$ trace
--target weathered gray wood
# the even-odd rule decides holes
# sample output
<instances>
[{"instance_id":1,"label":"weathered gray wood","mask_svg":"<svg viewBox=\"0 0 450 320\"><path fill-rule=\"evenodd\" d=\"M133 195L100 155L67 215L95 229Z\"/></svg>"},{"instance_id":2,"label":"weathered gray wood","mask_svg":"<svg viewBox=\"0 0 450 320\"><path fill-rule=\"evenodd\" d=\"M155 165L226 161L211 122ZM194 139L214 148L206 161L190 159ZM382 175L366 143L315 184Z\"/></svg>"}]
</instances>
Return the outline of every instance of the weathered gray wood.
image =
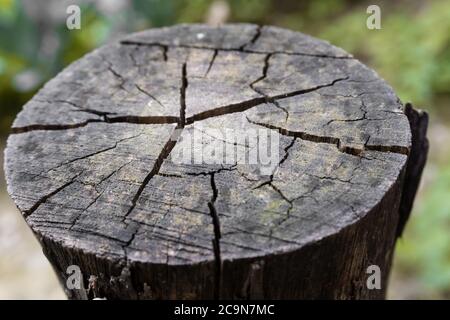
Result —
<instances>
[{"instance_id":1,"label":"weathered gray wood","mask_svg":"<svg viewBox=\"0 0 450 320\"><path fill-rule=\"evenodd\" d=\"M404 227L424 161L405 175L406 164L413 167L417 157L426 151L423 147L411 158L411 128L402 105L391 88L372 71L344 51L318 39L279 28L250 25L227 25L216 28L199 25L182 25L133 34L94 51L71 65L49 82L26 104L14 123L6 151L5 170L10 194L43 247L45 253L63 282L67 279L66 267L73 264L80 266L85 278L85 290L66 290L70 298L233 298L380 298L384 296L397 229ZM206 132L205 128L244 130L267 128L280 137L280 157L270 174L263 175L255 165L236 163L209 165L178 163L173 156L192 149L189 133ZM382 270L382 290L368 290L366 268L374 263ZM211 147L237 145L236 141L209 134L202 144ZM402 216L399 224L399 209L403 188L408 188ZM413 131L413 139L424 142L426 127ZM245 155L251 151L243 145Z\"/></svg>"}]
</instances>

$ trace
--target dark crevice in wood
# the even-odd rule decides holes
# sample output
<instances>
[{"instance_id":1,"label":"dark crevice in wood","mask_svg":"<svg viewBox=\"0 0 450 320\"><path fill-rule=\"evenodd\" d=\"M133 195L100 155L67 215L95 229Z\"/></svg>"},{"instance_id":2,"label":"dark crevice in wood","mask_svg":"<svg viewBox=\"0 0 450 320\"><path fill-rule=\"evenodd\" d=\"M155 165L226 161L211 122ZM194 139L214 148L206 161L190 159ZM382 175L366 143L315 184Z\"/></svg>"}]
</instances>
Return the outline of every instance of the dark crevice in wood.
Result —
<instances>
[{"instance_id":1,"label":"dark crevice in wood","mask_svg":"<svg viewBox=\"0 0 450 320\"><path fill-rule=\"evenodd\" d=\"M111 115L117 114L113 112L105 112L93 109L78 109L80 110L76 110L76 112L83 112L96 115L100 117L104 120L106 116Z\"/></svg>"},{"instance_id":2,"label":"dark crevice in wood","mask_svg":"<svg viewBox=\"0 0 450 320\"><path fill-rule=\"evenodd\" d=\"M180 110L179 123L179 127L182 128L185 126L186 122L186 91L188 86L187 69L187 65L185 62L182 66L182 84L180 90Z\"/></svg>"},{"instance_id":3,"label":"dark crevice in wood","mask_svg":"<svg viewBox=\"0 0 450 320\"><path fill-rule=\"evenodd\" d=\"M360 97L364 95L377 94L379 94L379 92L371 92L369 91L365 92L361 92L357 94L347 94L349 95L334 93L323 93L319 91L318 94L324 97L337 97L352 98L356 98ZM351 82L356 82L349 79L346 81Z\"/></svg>"},{"instance_id":4,"label":"dark crevice in wood","mask_svg":"<svg viewBox=\"0 0 450 320\"><path fill-rule=\"evenodd\" d=\"M124 168L126 166L135 161L136 160L130 160L122 165L117 169L115 170L110 174L102 178L98 183L94 183L93 185L96 191L99 192L97 188L99 186L105 182L107 180Z\"/></svg>"},{"instance_id":5,"label":"dark crevice in wood","mask_svg":"<svg viewBox=\"0 0 450 320\"><path fill-rule=\"evenodd\" d=\"M173 178L183 178L183 175L173 174L164 173L158 172L157 176L158 175L159 176Z\"/></svg>"},{"instance_id":6,"label":"dark crevice in wood","mask_svg":"<svg viewBox=\"0 0 450 320\"><path fill-rule=\"evenodd\" d=\"M301 196L291 200L286 196L285 196L283 192L273 184L273 180L275 172L277 169L279 167L286 161L289 156L289 151L293 146L295 144L296 138L295 136L290 143L284 148L284 152L285 152L283 157L279 162L277 168L275 168L273 172L270 176L268 180L260 184L253 189L258 189L262 187L267 185L271 187L274 191L278 193L282 199L288 203L289 205L288 209L286 211L286 215L279 222L278 220L277 226L281 225L284 222L290 218L290 214L293 208L293 202L298 199L304 196L304 195ZM270 229L269 237L271 237L273 232L273 228Z\"/></svg>"},{"instance_id":7,"label":"dark crevice in wood","mask_svg":"<svg viewBox=\"0 0 450 320\"><path fill-rule=\"evenodd\" d=\"M322 54L303 53L299 52L277 51L276 50L269 52L267 51L236 48L215 48L207 46L195 45L185 45L181 44L177 45L169 45L161 43L155 42L147 42L132 40L124 40L120 42L123 45L149 46L153 47L170 48L181 48L192 49L213 50L233 52L240 52L252 54L259 54L263 55L272 54L276 54L294 56L301 56L314 57L328 59L343 59L354 60L355 58L351 56L337 56Z\"/></svg>"},{"instance_id":8,"label":"dark crevice in wood","mask_svg":"<svg viewBox=\"0 0 450 320\"><path fill-rule=\"evenodd\" d=\"M366 145L364 149L366 150L373 151L385 152L388 153L388 152L406 155L409 155L410 151L410 149L406 147L402 146L392 145Z\"/></svg>"},{"instance_id":9,"label":"dark crevice in wood","mask_svg":"<svg viewBox=\"0 0 450 320\"><path fill-rule=\"evenodd\" d=\"M262 75L250 84L250 87L258 93L261 94L258 90L257 92L256 89L254 87L255 84L261 81L267 77L267 73L270 65L269 62L271 58L273 55L274 54L270 53L265 56L263 69L262 71Z\"/></svg>"},{"instance_id":10,"label":"dark crevice in wood","mask_svg":"<svg viewBox=\"0 0 450 320\"><path fill-rule=\"evenodd\" d=\"M320 89L330 87L341 81L346 81L350 78L347 76L342 78L338 78L326 84L320 85L306 89L302 89L290 92L269 97L270 100L278 100L291 97L316 91ZM268 101L271 102L273 101Z\"/></svg>"},{"instance_id":11,"label":"dark crevice in wood","mask_svg":"<svg viewBox=\"0 0 450 320\"><path fill-rule=\"evenodd\" d=\"M30 209L24 211L23 214L24 218L27 218L37 210L41 204L45 203L47 200L61 191L75 182L78 177L83 173L81 172L76 175L69 181L56 189L55 190L39 199Z\"/></svg>"},{"instance_id":12,"label":"dark crevice in wood","mask_svg":"<svg viewBox=\"0 0 450 320\"><path fill-rule=\"evenodd\" d=\"M213 65L218 54L218 50L214 50L214 51L213 55L209 64L206 72L204 76L205 77L207 77Z\"/></svg>"},{"instance_id":13,"label":"dark crevice in wood","mask_svg":"<svg viewBox=\"0 0 450 320\"><path fill-rule=\"evenodd\" d=\"M87 108L86 109L71 101L61 99L52 101L46 100L36 100L38 101L48 103L65 103L77 108L74 111L90 113L102 118L100 119L89 119L80 123L68 124L34 124L21 127L13 127L11 130L14 134L32 131L43 131L64 130L80 128L92 123L100 122L109 123L119 123L142 124L165 124L178 123L180 118L173 116L137 116L131 115L113 116L118 114L114 112L108 112ZM136 88L151 98L159 104L164 107L161 102L148 92L136 84L135 83Z\"/></svg>"},{"instance_id":14,"label":"dark crevice in wood","mask_svg":"<svg viewBox=\"0 0 450 320\"><path fill-rule=\"evenodd\" d=\"M258 189L264 186L264 185L271 184L273 181L274 175L276 171L287 159L289 155L289 151L293 146L296 140L296 137L294 137L290 143L289 144L289 145L284 148L284 153L285 151L283 158L279 161L278 165L274 170L271 175L270 175L268 180L255 187L254 189Z\"/></svg>"},{"instance_id":15,"label":"dark crevice in wood","mask_svg":"<svg viewBox=\"0 0 450 320\"><path fill-rule=\"evenodd\" d=\"M212 239L212 243L214 255L215 263L215 282L214 295L216 300L220 298L222 271L221 245L220 247L221 232L219 215L215 207L215 203L218 197L219 192L215 182L215 174L219 173L223 171L232 171L236 170L236 164L228 168L226 166L216 170L206 172L188 173L183 174L189 176L210 176L210 182L212 191L212 195L210 200L207 204L209 209L212 220L213 229L214 233L214 239ZM161 175L167 177L172 177L181 178L181 175L166 174L162 173Z\"/></svg>"},{"instance_id":16,"label":"dark crevice in wood","mask_svg":"<svg viewBox=\"0 0 450 320\"><path fill-rule=\"evenodd\" d=\"M361 83L367 83L378 82L381 80L379 79L372 79L366 80L358 79L354 79L350 78L348 81L348 82ZM398 101L399 103L401 102L399 101Z\"/></svg>"},{"instance_id":17,"label":"dark crevice in wood","mask_svg":"<svg viewBox=\"0 0 450 320\"><path fill-rule=\"evenodd\" d=\"M32 131L53 131L66 130L80 128L87 126L90 123L118 123L141 124L170 124L179 122L179 118L172 116L137 116L128 115L124 116L119 116L115 117L105 116L104 119L89 119L80 123L68 124L34 124L26 126L20 127L11 127L11 133L15 134L24 133Z\"/></svg>"},{"instance_id":18,"label":"dark crevice in wood","mask_svg":"<svg viewBox=\"0 0 450 320\"><path fill-rule=\"evenodd\" d=\"M206 136L207 136L217 141L220 141L226 144L232 145L235 146L241 146L248 149L249 147L248 143L244 144L238 143L234 141L232 142L218 137L210 134L206 131L196 127L193 129L199 131Z\"/></svg>"},{"instance_id":19,"label":"dark crevice in wood","mask_svg":"<svg viewBox=\"0 0 450 320\"><path fill-rule=\"evenodd\" d=\"M163 59L166 63L168 60L168 53L169 47L166 45L161 45L163 55Z\"/></svg>"},{"instance_id":20,"label":"dark crevice in wood","mask_svg":"<svg viewBox=\"0 0 450 320\"><path fill-rule=\"evenodd\" d=\"M270 187L279 194L281 198L289 204L289 206L286 212L286 214L284 218L280 221L279 221L278 225L282 224L285 221L290 218L290 213L293 208L293 200L291 200L287 197L286 197L282 191L273 184L273 182L269 182Z\"/></svg>"},{"instance_id":21,"label":"dark crevice in wood","mask_svg":"<svg viewBox=\"0 0 450 320\"><path fill-rule=\"evenodd\" d=\"M202 112L196 114L186 119L186 125L192 124L197 121L204 120L213 117L244 111L261 104L262 104L268 101L265 97L257 97L252 99L237 103L231 104Z\"/></svg>"},{"instance_id":22,"label":"dark crevice in wood","mask_svg":"<svg viewBox=\"0 0 450 320\"><path fill-rule=\"evenodd\" d=\"M132 204L127 212L122 219L124 223L133 210L134 210L141 195L145 188L153 177L158 174L161 167L164 161L170 154L177 142L177 140L173 138L174 133L178 132L184 128L185 124L185 115L186 105L185 101L186 97L186 90L188 85L187 74L187 65L185 62L182 66L181 77L182 78L180 90L180 114L178 119L178 124L173 133L169 139L164 146L157 159L156 160L152 169L147 175L144 179L132 200Z\"/></svg>"},{"instance_id":23,"label":"dark crevice in wood","mask_svg":"<svg viewBox=\"0 0 450 320\"><path fill-rule=\"evenodd\" d=\"M318 90L322 88L333 86L335 83L349 79L345 77L343 78L339 78L334 80L328 84L320 85L310 88L292 91L287 93L271 96L263 96L254 98L237 103L231 104L213 109L198 113L186 119L186 125L188 125L198 121L213 117L215 117L238 112L242 112L259 105L265 103L274 103L274 101L291 97L308 93Z\"/></svg>"},{"instance_id":24,"label":"dark crevice in wood","mask_svg":"<svg viewBox=\"0 0 450 320\"><path fill-rule=\"evenodd\" d=\"M164 161L169 155L171 151L174 147L176 143L176 141L169 139L164 146L161 152L155 161L152 169L147 175L142 182L140 186L134 196L132 200L132 204L127 212L122 219L124 223L130 213L134 210L141 195L147 185L150 181L159 171Z\"/></svg>"},{"instance_id":25,"label":"dark crevice in wood","mask_svg":"<svg viewBox=\"0 0 450 320\"><path fill-rule=\"evenodd\" d=\"M77 104L74 102L67 100L61 99L51 100L39 98L34 98L37 102L48 103L48 104L57 103L65 103L70 105L76 108L77 109L81 109L81 107Z\"/></svg>"},{"instance_id":26,"label":"dark crevice in wood","mask_svg":"<svg viewBox=\"0 0 450 320\"><path fill-rule=\"evenodd\" d=\"M125 88L126 79L119 73L114 69L112 65L109 61L105 60L108 64L109 64L108 69L114 76L120 80L119 88L127 92L129 91Z\"/></svg>"},{"instance_id":27,"label":"dark crevice in wood","mask_svg":"<svg viewBox=\"0 0 450 320\"><path fill-rule=\"evenodd\" d=\"M51 171L53 171L63 166L73 163L77 161L86 159L97 155L114 149L117 148L118 144L123 142L129 140L136 138L142 135L142 133L140 133L140 134L129 137L124 138L117 141L116 141L114 145L97 151L91 153L80 157L78 157L62 163L55 167L48 170L47 169L47 173Z\"/></svg>"},{"instance_id":28,"label":"dark crevice in wood","mask_svg":"<svg viewBox=\"0 0 450 320\"><path fill-rule=\"evenodd\" d=\"M368 112L364 103L362 99L361 100L361 104L360 109L363 113L364 114L360 117L352 119L333 119L328 121L325 125L327 126L334 122L355 122L359 121L368 120L367 118L367 114Z\"/></svg>"},{"instance_id":29,"label":"dark crevice in wood","mask_svg":"<svg viewBox=\"0 0 450 320\"><path fill-rule=\"evenodd\" d=\"M289 151L293 146L295 144L296 138L295 136L286 148L285 146L284 151L285 153L283 157L279 162L277 168L274 169L268 180L255 187L254 189L258 189L266 185L269 185L273 190L279 194L281 198L289 204L289 206L286 212L286 216L282 219L279 221L278 226L279 225L288 219L293 208L293 201L295 200L292 200L285 196L283 192L273 184L273 181L274 175L277 169L286 161L289 156ZM272 235L272 229L270 231Z\"/></svg>"},{"instance_id":30,"label":"dark crevice in wood","mask_svg":"<svg viewBox=\"0 0 450 320\"><path fill-rule=\"evenodd\" d=\"M255 32L253 36L248 43L246 43L239 48L240 51L244 51L246 47L255 43L260 37L262 32L262 28L264 28L260 25L257 25Z\"/></svg>"},{"instance_id":31,"label":"dark crevice in wood","mask_svg":"<svg viewBox=\"0 0 450 320\"><path fill-rule=\"evenodd\" d=\"M208 203L208 208L209 208L212 219L214 234L214 239L212 240L215 259L215 269L216 267L215 276L215 288L214 293L215 299L220 299L221 285L222 262L221 255L220 242L221 236L219 215L218 214L215 207L215 202L218 196L218 191L217 187L215 183L215 174L211 172L210 176L211 186L213 193L211 199Z\"/></svg>"},{"instance_id":32,"label":"dark crevice in wood","mask_svg":"<svg viewBox=\"0 0 450 320\"><path fill-rule=\"evenodd\" d=\"M125 265L128 265L128 257L127 250L126 250L131 244L134 240L140 229L140 226L141 224L137 222L132 219L129 220L136 224L136 226L134 231L132 233L129 240L122 246L122 248L124 255Z\"/></svg>"},{"instance_id":33,"label":"dark crevice in wood","mask_svg":"<svg viewBox=\"0 0 450 320\"><path fill-rule=\"evenodd\" d=\"M336 137L326 136L321 136L299 131L291 131L284 128L272 125L265 123L256 122L251 120L247 117L248 121L253 124L262 126L277 131L281 134L286 136L295 137L299 138L303 140L317 143L321 143L332 144L336 146L339 151L352 155L356 156L360 156L366 150L384 152L388 152L409 155L409 149L403 146L387 145L365 145L364 148L357 148L346 146L342 146L341 139Z\"/></svg>"},{"instance_id":34,"label":"dark crevice in wood","mask_svg":"<svg viewBox=\"0 0 450 320\"><path fill-rule=\"evenodd\" d=\"M36 101L42 102L50 104L55 103L65 103L70 105L78 109L73 111L78 112L83 112L96 115L103 118L103 120L105 116L118 114L114 112L110 112L102 111L90 108L84 108L72 101L60 99L52 100L46 100L36 99Z\"/></svg>"},{"instance_id":35,"label":"dark crevice in wood","mask_svg":"<svg viewBox=\"0 0 450 320\"><path fill-rule=\"evenodd\" d=\"M275 101L273 103L275 107L279 109L283 112L285 113L285 122L287 122L289 117L289 111L285 108L281 106L277 100L273 100Z\"/></svg>"},{"instance_id":36,"label":"dark crevice in wood","mask_svg":"<svg viewBox=\"0 0 450 320\"><path fill-rule=\"evenodd\" d=\"M98 194L92 202L81 212L77 216L70 225L67 230L71 230L75 225L83 213L87 211L93 204L95 204L100 197L106 189L98 193L97 186L101 184L119 171L128 164L133 161L129 161L121 166L105 177L101 179L98 183L93 185L93 186ZM57 189L53 192L45 197L41 198L30 210L24 213L25 218L29 217L32 213L36 211L39 206L48 200L48 199L75 182L76 180L82 173L79 173L66 184ZM68 162L69 163L79 160L87 158L96 154L110 150L116 147L117 142L113 148L109 148L84 157L78 158ZM119 143L125 140L131 139L138 136L133 136L135 137L130 137L122 140L118 142ZM57 167L67 164L65 163Z\"/></svg>"},{"instance_id":37,"label":"dark crevice in wood","mask_svg":"<svg viewBox=\"0 0 450 320\"><path fill-rule=\"evenodd\" d=\"M142 124L171 124L180 122L178 117L170 116L136 116L126 115L128 116L107 117L105 122L108 123L119 123Z\"/></svg>"},{"instance_id":38,"label":"dark crevice in wood","mask_svg":"<svg viewBox=\"0 0 450 320\"><path fill-rule=\"evenodd\" d=\"M339 182L346 183L354 185L366 185L368 184L360 183L355 183L351 181L352 179L352 178L345 180L338 177L324 176L320 176L305 172L304 174L318 179L321 180L328 180L337 181Z\"/></svg>"},{"instance_id":39,"label":"dark crevice in wood","mask_svg":"<svg viewBox=\"0 0 450 320\"><path fill-rule=\"evenodd\" d=\"M133 50L132 51L128 53L128 55L133 64L133 66L139 69L140 66L136 60L134 56L134 53L138 50L139 46L135 46Z\"/></svg>"},{"instance_id":40,"label":"dark crevice in wood","mask_svg":"<svg viewBox=\"0 0 450 320\"><path fill-rule=\"evenodd\" d=\"M267 73L270 65L269 61L272 56L271 52L270 54L267 54L264 60L264 64L262 74L262 76L261 76L250 84L251 89L257 93L265 97L269 100L271 99L263 92L262 91L255 88L254 85L259 82L263 80L267 77ZM273 99L272 102L276 108L280 109L281 110L285 113L285 121L287 121L289 116L289 113L287 109L281 106L277 100Z\"/></svg>"},{"instance_id":41,"label":"dark crevice in wood","mask_svg":"<svg viewBox=\"0 0 450 320\"><path fill-rule=\"evenodd\" d=\"M331 123L338 122L349 122L368 121L384 121L387 119L385 118L371 118L366 115L368 114L367 107L364 102L362 98L361 100L361 104L360 109L361 110L363 114L361 117L350 119L333 119L328 121L325 125L326 126L330 125ZM393 113L395 112L391 112L389 113ZM397 114L399 113L394 113Z\"/></svg>"},{"instance_id":42,"label":"dark crevice in wood","mask_svg":"<svg viewBox=\"0 0 450 320\"><path fill-rule=\"evenodd\" d=\"M193 173L189 172L184 173L185 175L190 176L210 176L210 175L219 173L225 171L232 171L236 170L236 168L237 164L235 164L229 167L224 167L220 168L220 169L203 172L197 172Z\"/></svg>"},{"instance_id":43,"label":"dark crevice in wood","mask_svg":"<svg viewBox=\"0 0 450 320\"><path fill-rule=\"evenodd\" d=\"M99 119L90 119L80 123L68 124L34 124L21 127L12 127L11 129L11 133L16 134L28 132L33 131L53 131L73 129L84 127L90 123L95 123L104 122L103 120Z\"/></svg>"},{"instance_id":44,"label":"dark crevice in wood","mask_svg":"<svg viewBox=\"0 0 450 320\"><path fill-rule=\"evenodd\" d=\"M165 107L156 97L147 91L142 88L142 87L135 83L136 84L134 84L137 89L141 92L148 96L149 97L153 100L157 102L160 106Z\"/></svg>"},{"instance_id":45,"label":"dark crevice in wood","mask_svg":"<svg viewBox=\"0 0 450 320\"><path fill-rule=\"evenodd\" d=\"M98 193L96 197L89 203L87 207L78 214L72 222L72 223L68 229L68 230L72 230L74 226L78 223L79 219L82 217L83 213L87 211L92 205L94 205L103 194L106 189L99 193ZM115 172L111 173L108 178L114 174Z\"/></svg>"}]
</instances>

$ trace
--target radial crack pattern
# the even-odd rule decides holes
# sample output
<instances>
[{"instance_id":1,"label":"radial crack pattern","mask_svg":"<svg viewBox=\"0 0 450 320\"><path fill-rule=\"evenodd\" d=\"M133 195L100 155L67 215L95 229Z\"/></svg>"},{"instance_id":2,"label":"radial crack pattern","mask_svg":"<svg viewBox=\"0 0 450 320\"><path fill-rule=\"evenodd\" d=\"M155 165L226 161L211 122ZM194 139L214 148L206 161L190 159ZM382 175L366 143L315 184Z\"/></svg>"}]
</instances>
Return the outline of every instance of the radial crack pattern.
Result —
<instances>
[{"instance_id":1,"label":"radial crack pattern","mask_svg":"<svg viewBox=\"0 0 450 320\"><path fill-rule=\"evenodd\" d=\"M15 122L6 153L5 169L9 190L35 232L50 246L46 250L59 261L60 253L65 260L85 253L102 262L88 272L99 276L99 291L119 286L109 298L162 298L168 296L178 298L195 297L206 289L209 298L254 297L255 290L270 291L266 284L295 280L296 274L280 275L266 271L288 268L309 255L301 251L311 243L323 247L330 235L340 239L366 234L386 208L397 208L395 201L401 187L405 162L409 159L409 124L393 91L377 75L341 50L310 37L273 28L245 25L214 28L200 26L162 29L137 34L124 41L112 43L88 55L52 80L26 106ZM168 161L174 151L202 153L202 163ZM211 163L205 160L203 152L216 156L225 149L242 152L244 156ZM272 150L259 150L268 128L284 149L273 148L272 140L266 146ZM262 173L262 167L274 149L277 153L269 172ZM379 228L396 227L393 214L385 217ZM299 271L303 279L314 276L314 269L303 266ZM232 130L241 135L231 140L223 129ZM191 133L201 133L201 142L189 140ZM251 277L252 286L243 286L241 281ZM248 276L250 264L259 266ZM257 153L256 163L246 158ZM351 242L356 247L366 239ZM256 135L257 146L253 145L252 134ZM357 258L351 264L360 267ZM372 256L386 257L378 252Z\"/></svg>"}]
</instances>

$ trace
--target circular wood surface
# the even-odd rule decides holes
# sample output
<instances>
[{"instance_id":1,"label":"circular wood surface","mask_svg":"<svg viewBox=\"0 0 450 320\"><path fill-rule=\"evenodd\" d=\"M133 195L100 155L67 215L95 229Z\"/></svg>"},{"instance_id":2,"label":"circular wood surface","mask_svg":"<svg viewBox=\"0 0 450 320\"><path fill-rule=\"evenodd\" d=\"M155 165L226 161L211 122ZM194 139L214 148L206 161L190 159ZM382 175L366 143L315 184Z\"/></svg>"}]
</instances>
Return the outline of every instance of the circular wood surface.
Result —
<instances>
[{"instance_id":1,"label":"circular wood surface","mask_svg":"<svg viewBox=\"0 0 450 320\"><path fill-rule=\"evenodd\" d=\"M42 241L51 241L67 249L126 264L183 265L214 263L219 265L223 262L295 251L337 233L360 220L385 198L405 167L410 145L410 128L401 103L391 88L373 71L344 51L318 39L280 28L238 24L214 28L201 25L183 25L140 32L99 48L72 64L45 85L24 107L16 119L7 145L5 168L9 192L30 226ZM175 161L173 156L193 149L191 137L196 132L202 134L201 149L194 148L197 154L209 148L238 147L239 143L219 134L224 128L236 132L275 132L279 140L279 160L269 173L261 171L257 163L193 164ZM250 147L244 144L242 148L248 154Z\"/></svg>"}]
</instances>

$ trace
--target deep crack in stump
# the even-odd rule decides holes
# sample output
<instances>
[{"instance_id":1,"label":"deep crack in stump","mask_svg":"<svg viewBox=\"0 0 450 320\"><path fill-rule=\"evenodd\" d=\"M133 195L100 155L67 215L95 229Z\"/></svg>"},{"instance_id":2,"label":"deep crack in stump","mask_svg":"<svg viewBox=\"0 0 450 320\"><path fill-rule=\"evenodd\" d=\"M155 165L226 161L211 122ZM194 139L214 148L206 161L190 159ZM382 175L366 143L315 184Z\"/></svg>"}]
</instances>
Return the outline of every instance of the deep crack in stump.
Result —
<instances>
[{"instance_id":1,"label":"deep crack in stump","mask_svg":"<svg viewBox=\"0 0 450 320\"><path fill-rule=\"evenodd\" d=\"M279 28L241 24L214 28L201 25L182 25L136 33L94 51L68 67L48 83L25 106L14 122L6 151L5 168L9 192L39 241L62 282L68 278L66 270L69 265L79 265L84 276L84 290L65 290L70 298L147 299L175 298L180 299L324 298L339 299L384 297L395 241L402 231L410 212L428 150L426 136L427 116L408 105L405 109L391 88L372 71L344 51L318 39ZM263 171L261 163L247 163L254 146L246 135L251 132L259 139L269 132L278 139L277 156L269 170ZM382 290L367 290L367 267L374 263L381 268ZM226 149L240 152L240 156L212 164L199 156ZM196 133L203 136L198 144L193 143ZM226 129L237 136L226 135Z\"/></svg>"}]
</instances>

